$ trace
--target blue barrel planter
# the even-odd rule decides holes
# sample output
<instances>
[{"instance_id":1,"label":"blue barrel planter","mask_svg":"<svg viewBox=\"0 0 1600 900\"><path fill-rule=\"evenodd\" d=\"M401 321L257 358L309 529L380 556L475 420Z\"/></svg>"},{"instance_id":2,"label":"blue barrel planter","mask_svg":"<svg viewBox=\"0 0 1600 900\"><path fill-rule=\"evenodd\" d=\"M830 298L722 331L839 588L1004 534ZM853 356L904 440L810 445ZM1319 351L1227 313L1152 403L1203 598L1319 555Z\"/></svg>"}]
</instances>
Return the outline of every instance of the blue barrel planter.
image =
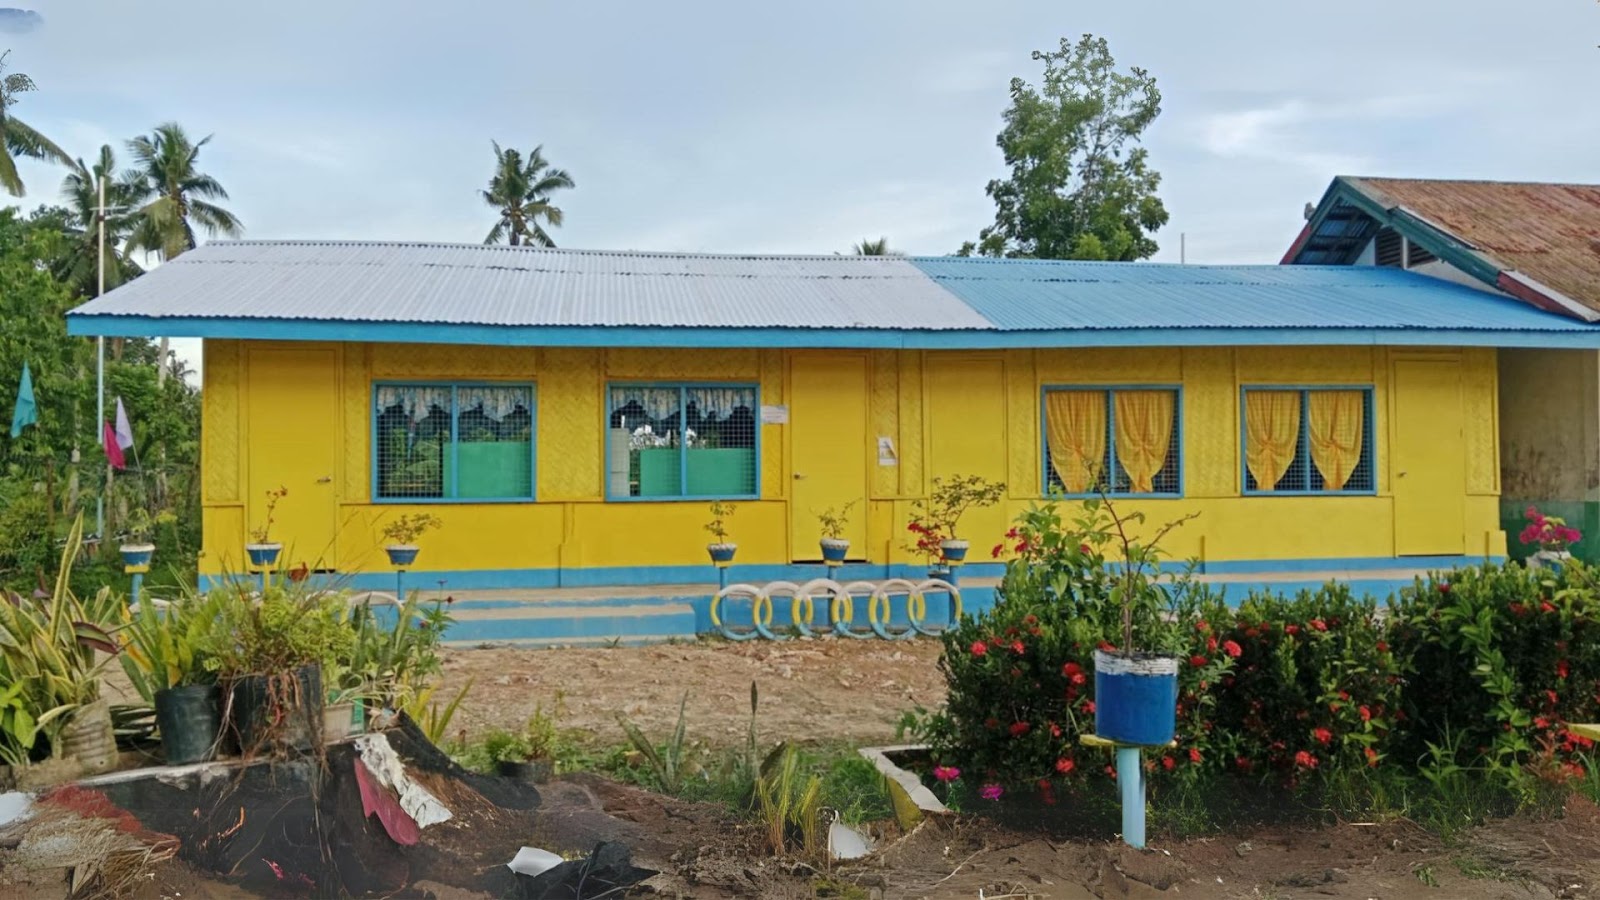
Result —
<instances>
[{"instance_id":1,"label":"blue barrel planter","mask_svg":"<svg viewBox=\"0 0 1600 900\"><path fill-rule=\"evenodd\" d=\"M823 538L820 542L821 549L824 562L832 564L839 564L845 561L850 544L848 540L836 538Z\"/></svg>"},{"instance_id":2,"label":"blue barrel planter","mask_svg":"<svg viewBox=\"0 0 1600 900\"><path fill-rule=\"evenodd\" d=\"M246 545L247 556L252 567L259 568L268 568L275 565L281 553L282 543L252 543Z\"/></svg>"},{"instance_id":3,"label":"blue barrel planter","mask_svg":"<svg viewBox=\"0 0 1600 900\"><path fill-rule=\"evenodd\" d=\"M119 549L124 566L130 568L142 568L150 565L155 549L154 545L146 543L122 544Z\"/></svg>"},{"instance_id":4,"label":"blue barrel planter","mask_svg":"<svg viewBox=\"0 0 1600 900\"><path fill-rule=\"evenodd\" d=\"M385 548L391 565L400 568L410 567L415 561L421 549L414 545L390 545Z\"/></svg>"},{"instance_id":5,"label":"blue barrel planter","mask_svg":"<svg viewBox=\"0 0 1600 900\"><path fill-rule=\"evenodd\" d=\"M717 565L724 566L732 562L737 550L737 543L714 543L707 546L708 553L712 562Z\"/></svg>"},{"instance_id":6,"label":"blue barrel planter","mask_svg":"<svg viewBox=\"0 0 1600 900\"><path fill-rule=\"evenodd\" d=\"M970 543L964 540L943 540L940 545L942 559L948 563L959 564L964 561L969 551Z\"/></svg>"},{"instance_id":7,"label":"blue barrel planter","mask_svg":"<svg viewBox=\"0 0 1600 900\"><path fill-rule=\"evenodd\" d=\"M1128 745L1159 746L1168 744L1174 738L1178 685L1178 660L1174 657L1137 653L1130 657L1097 651L1094 655L1095 681L1095 730L1098 737Z\"/></svg>"}]
</instances>

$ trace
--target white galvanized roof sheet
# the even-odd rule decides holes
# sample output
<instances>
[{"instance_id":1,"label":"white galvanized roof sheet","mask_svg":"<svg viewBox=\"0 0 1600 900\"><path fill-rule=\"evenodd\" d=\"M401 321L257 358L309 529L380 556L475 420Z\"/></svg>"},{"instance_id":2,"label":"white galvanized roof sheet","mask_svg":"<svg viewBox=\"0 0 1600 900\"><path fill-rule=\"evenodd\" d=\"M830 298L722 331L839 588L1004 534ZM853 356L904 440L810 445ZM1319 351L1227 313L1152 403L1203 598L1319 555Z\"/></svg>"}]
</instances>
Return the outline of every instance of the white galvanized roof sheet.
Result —
<instances>
[{"instance_id":1,"label":"white galvanized roof sheet","mask_svg":"<svg viewBox=\"0 0 1600 900\"><path fill-rule=\"evenodd\" d=\"M422 323L461 325L564 327L568 326L943 330L992 329L990 322L901 257L758 256L586 251L457 244L288 241L243 241L206 244L75 310L73 315Z\"/></svg>"}]
</instances>

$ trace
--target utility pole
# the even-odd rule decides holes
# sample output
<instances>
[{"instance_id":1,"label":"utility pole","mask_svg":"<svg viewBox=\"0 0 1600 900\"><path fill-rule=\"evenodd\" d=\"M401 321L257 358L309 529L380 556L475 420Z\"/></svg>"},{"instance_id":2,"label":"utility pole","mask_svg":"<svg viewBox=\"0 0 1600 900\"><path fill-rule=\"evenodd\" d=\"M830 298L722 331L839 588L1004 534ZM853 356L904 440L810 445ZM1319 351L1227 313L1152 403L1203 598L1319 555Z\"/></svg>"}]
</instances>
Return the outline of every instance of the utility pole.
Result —
<instances>
[{"instance_id":1,"label":"utility pole","mask_svg":"<svg viewBox=\"0 0 1600 900\"><path fill-rule=\"evenodd\" d=\"M97 299L104 294L105 278L105 258L106 172L100 171L98 179L98 202L96 214L98 232L97 253ZM95 428L104 457L105 441L105 337L97 335L97 415ZM103 487L97 499L96 532L101 541L105 541L105 498L111 487L111 462L105 458L106 476Z\"/></svg>"}]
</instances>

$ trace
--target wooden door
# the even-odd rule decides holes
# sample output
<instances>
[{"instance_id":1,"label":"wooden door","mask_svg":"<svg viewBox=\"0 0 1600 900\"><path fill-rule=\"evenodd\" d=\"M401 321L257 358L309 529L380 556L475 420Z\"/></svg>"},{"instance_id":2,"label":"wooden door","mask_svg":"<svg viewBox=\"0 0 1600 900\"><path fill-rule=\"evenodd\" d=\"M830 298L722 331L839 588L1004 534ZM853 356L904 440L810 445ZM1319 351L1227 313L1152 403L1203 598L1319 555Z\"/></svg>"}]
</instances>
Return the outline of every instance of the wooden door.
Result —
<instances>
[{"instance_id":1,"label":"wooden door","mask_svg":"<svg viewBox=\"0 0 1600 900\"><path fill-rule=\"evenodd\" d=\"M851 504L850 527L843 536L851 541L850 558L866 558L866 496L868 488L868 382L866 358L858 355L799 355L791 363L789 424L792 456L791 527L791 555L795 561L821 560L818 512Z\"/></svg>"},{"instance_id":2,"label":"wooden door","mask_svg":"<svg viewBox=\"0 0 1600 900\"><path fill-rule=\"evenodd\" d=\"M286 568L332 569L336 557L334 544L337 527L339 422L337 357L333 349L250 349L248 356L247 481L246 530L258 529L266 521L267 492L281 488L288 490L274 510L270 538L285 545L280 564Z\"/></svg>"},{"instance_id":3,"label":"wooden door","mask_svg":"<svg viewBox=\"0 0 1600 900\"><path fill-rule=\"evenodd\" d=\"M1392 480L1395 509L1396 552L1400 555L1450 555L1464 553L1465 491L1464 415L1459 362L1452 360L1402 360L1395 362Z\"/></svg>"}]
</instances>

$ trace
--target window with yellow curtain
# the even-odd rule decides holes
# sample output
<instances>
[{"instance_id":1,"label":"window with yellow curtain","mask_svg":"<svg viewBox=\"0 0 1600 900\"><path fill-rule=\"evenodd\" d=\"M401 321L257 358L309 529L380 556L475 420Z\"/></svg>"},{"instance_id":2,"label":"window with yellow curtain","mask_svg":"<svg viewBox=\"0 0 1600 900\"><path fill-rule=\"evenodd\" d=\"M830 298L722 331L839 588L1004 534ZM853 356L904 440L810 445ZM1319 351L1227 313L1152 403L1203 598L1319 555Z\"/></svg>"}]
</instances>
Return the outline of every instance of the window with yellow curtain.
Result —
<instances>
[{"instance_id":1,"label":"window with yellow curtain","mask_svg":"<svg viewBox=\"0 0 1600 900\"><path fill-rule=\"evenodd\" d=\"M1045 492L1077 496L1103 492L1114 495L1181 496L1180 410L1179 391L1173 388L1097 388L1053 387L1045 389L1043 400Z\"/></svg>"},{"instance_id":2,"label":"window with yellow curtain","mask_svg":"<svg viewBox=\"0 0 1600 900\"><path fill-rule=\"evenodd\" d=\"M1244 493L1269 495L1374 493L1375 487L1374 437L1372 388L1364 386L1317 388L1247 388L1243 393L1242 433Z\"/></svg>"}]
</instances>

